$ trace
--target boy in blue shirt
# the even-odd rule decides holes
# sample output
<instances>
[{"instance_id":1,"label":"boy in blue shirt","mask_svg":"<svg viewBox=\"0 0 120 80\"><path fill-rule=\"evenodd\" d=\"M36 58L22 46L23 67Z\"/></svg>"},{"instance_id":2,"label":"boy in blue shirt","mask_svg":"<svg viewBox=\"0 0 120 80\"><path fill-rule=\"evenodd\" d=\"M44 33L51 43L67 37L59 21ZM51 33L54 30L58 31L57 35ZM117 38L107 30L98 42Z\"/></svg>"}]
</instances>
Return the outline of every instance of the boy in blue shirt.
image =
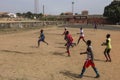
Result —
<instances>
[{"instance_id":1,"label":"boy in blue shirt","mask_svg":"<svg viewBox=\"0 0 120 80\"><path fill-rule=\"evenodd\" d=\"M40 35L38 42L38 46L39 48L40 44L41 41L47 44L48 46L48 44L45 40L45 36L43 32L43 28L42 30L41 28Z\"/></svg>"}]
</instances>

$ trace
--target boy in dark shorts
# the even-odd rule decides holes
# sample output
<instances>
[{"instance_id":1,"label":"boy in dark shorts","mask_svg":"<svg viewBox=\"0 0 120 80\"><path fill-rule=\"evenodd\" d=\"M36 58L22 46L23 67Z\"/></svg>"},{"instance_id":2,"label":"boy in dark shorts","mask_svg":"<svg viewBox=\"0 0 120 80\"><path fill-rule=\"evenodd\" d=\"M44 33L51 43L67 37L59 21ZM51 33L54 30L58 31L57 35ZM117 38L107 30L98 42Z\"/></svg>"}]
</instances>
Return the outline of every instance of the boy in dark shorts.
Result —
<instances>
[{"instance_id":1,"label":"boy in dark shorts","mask_svg":"<svg viewBox=\"0 0 120 80\"><path fill-rule=\"evenodd\" d=\"M94 30L97 30L97 23L95 23L94 26Z\"/></svg>"},{"instance_id":2,"label":"boy in dark shorts","mask_svg":"<svg viewBox=\"0 0 120 80\"><path fill-rule=\"evenodd\" d=\"M87 54L87 58L84 64L81 74L80 73L79 77L82 78L84 73L87 67L88 69L89 66L93 66L92 67L96 74L96 77L94 78L99 78L100 76L96 68L93 60L94 58L91 44L91 40L89 40L85 43L87 44L87 48L86 52L79 53L82 54Z\"/></svg>"},{"instance_id":3,"label":"boy in dark shorts","mask_svg":"<svg viewBox=\"0 0 120 80\"><path fill-rule=\"evenodd\" d=\"M69 31L66 31L66 35L65 33L67 42L66 45L66 49L69 57L70 56L70 52L69 49L71 45L72 47L76 45L76 43L73 43L73 39L71 35L70 36Z\"/></svg>"},{"instance_id":4,"label":"boy in dark shorts","mask_svg":"<svg viewBox=\"0 0 120 80\"><path fill-rule=\"evenodd\" d=\"M40 32L40 36L38 42L38 46L39 48L40 44L41 41L47 44L48 46L48 44L45 40L45 36L43 32L43 29L41 29Z\"/></svg>"},{"instance_id":5,"label":"boy in dark shorts","mask_svg":"<svg viewBox=\"0 0 120 80\"><path fill-rule=\"evenodd\" d=\"M105 44L106 47L104 51L105 59L106 57L106 62L109 62L107 61L111 62L111 58L109 53L110 53L112 46L111 45L111 41L110 34L107 34L106 37L107 38L105 43L104 41L102 44L103 47Z\"/></svg>"}]
</instances>

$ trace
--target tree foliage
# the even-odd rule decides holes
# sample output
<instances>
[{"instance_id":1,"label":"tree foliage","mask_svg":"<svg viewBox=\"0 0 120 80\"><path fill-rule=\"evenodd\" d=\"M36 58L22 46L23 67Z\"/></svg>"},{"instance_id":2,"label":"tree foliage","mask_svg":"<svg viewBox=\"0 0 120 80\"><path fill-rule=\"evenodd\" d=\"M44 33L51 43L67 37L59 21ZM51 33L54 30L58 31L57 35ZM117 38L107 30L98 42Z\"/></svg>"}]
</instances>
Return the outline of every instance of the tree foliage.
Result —
<instances>
[{"instance_id":1,"label":"tree foliage","mask_svg":"<svg viewBox=\"0 0 120 80\"><path fill-rule=\"evenodd\" d=\"M113 1L111 4L105 7L103 16L108 17L108 19L114 23L120 22L120 1Z\"/></svg>"},{"instance_id":2,"label":"tree foliage","mask_svg":"<svg viewBox=\"0 0 120 80\"><path fill-rule=\"evenodd\" d=\"M32 19L37 18L35 19L39 19L44 16L43 15L42 13L39 14L33 13L29 11L25 13L17 13L16 12L17 16L27 18Z\"/></svg>"}]
</instances>

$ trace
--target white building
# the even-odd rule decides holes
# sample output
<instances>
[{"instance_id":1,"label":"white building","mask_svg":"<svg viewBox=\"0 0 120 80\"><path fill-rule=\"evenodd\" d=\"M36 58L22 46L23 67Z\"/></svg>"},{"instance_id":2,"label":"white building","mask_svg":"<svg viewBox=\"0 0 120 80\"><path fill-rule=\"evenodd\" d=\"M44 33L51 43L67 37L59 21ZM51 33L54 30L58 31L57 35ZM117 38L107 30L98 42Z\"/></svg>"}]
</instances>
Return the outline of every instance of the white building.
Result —
<instances>
[{"instance_id":1,"label":"white building","mask_svg":"<svg viewBox=\"0 0 120 80\"><path fill-rule=\"evenodd\" d=\"M14 13L8 13L7 15L12 18L16 18L18 16Z\"/></svg>"}]
</instances>

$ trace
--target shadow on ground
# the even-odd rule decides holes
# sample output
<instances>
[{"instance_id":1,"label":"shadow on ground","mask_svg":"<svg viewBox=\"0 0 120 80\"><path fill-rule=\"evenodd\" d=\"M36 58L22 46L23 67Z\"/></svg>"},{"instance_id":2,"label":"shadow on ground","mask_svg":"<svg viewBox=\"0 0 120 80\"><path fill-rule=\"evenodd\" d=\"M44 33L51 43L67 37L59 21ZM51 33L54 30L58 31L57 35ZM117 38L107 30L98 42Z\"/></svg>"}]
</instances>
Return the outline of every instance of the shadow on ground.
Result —
<instances>
[{"instance_id":1,"label":"shadow on ground","mask_svg":"<svg viewBox=\"0 0 120 80\"><path fill-rule=\"evenodd\" d=\"M64 74L63 75L73 79L73 80L77 80L74 78L78 78L78 74L70 72L71 71L61 71L60 74Z\"/></svg>"},{"instance_id":2,"label":"shadow on ground","mask_svg":"<svg viewBox=\"0 0 120 80\"><path fill-rule=\"evenodd\" d=\"M105 60L98 59L94 59L94 61L106 62L105 61Z\"/></svg>"},{"instance_id":3,"label":"shadow on ground","mask_svg":"<svg viewBox=\"0 0 120 80\"><path fill-rule=\"evenodd\" d=\"M80 75L69 71L61 71L60 74L64 74L63 75L73 79L74 80L76 80L76 78L81 78L78 76ZM83 77L94 78L94 76L83 75Z\"/></svg>"},{"instance_id":4,"label":"shadow on ground","mask_svg":"<svg viewBox=\"0 0 120 80\"><path fill-rule=\"evenodd\" d=\"M0 50L2 52L13 53L22 54L26 54L24 55L29 54L35 54L32 52L22 52L18 51L6 50Z\"/></svg>"},{"instance_id":5,"label":"shadow on ground","mask_svg":"<svg viewBox=\"0 0 120 80\"><path fill-rule=\"evenodd\" d=\"M65 56L65 52L53 52L53 55L60 56Z\"/></svg>"}]
</instances>

